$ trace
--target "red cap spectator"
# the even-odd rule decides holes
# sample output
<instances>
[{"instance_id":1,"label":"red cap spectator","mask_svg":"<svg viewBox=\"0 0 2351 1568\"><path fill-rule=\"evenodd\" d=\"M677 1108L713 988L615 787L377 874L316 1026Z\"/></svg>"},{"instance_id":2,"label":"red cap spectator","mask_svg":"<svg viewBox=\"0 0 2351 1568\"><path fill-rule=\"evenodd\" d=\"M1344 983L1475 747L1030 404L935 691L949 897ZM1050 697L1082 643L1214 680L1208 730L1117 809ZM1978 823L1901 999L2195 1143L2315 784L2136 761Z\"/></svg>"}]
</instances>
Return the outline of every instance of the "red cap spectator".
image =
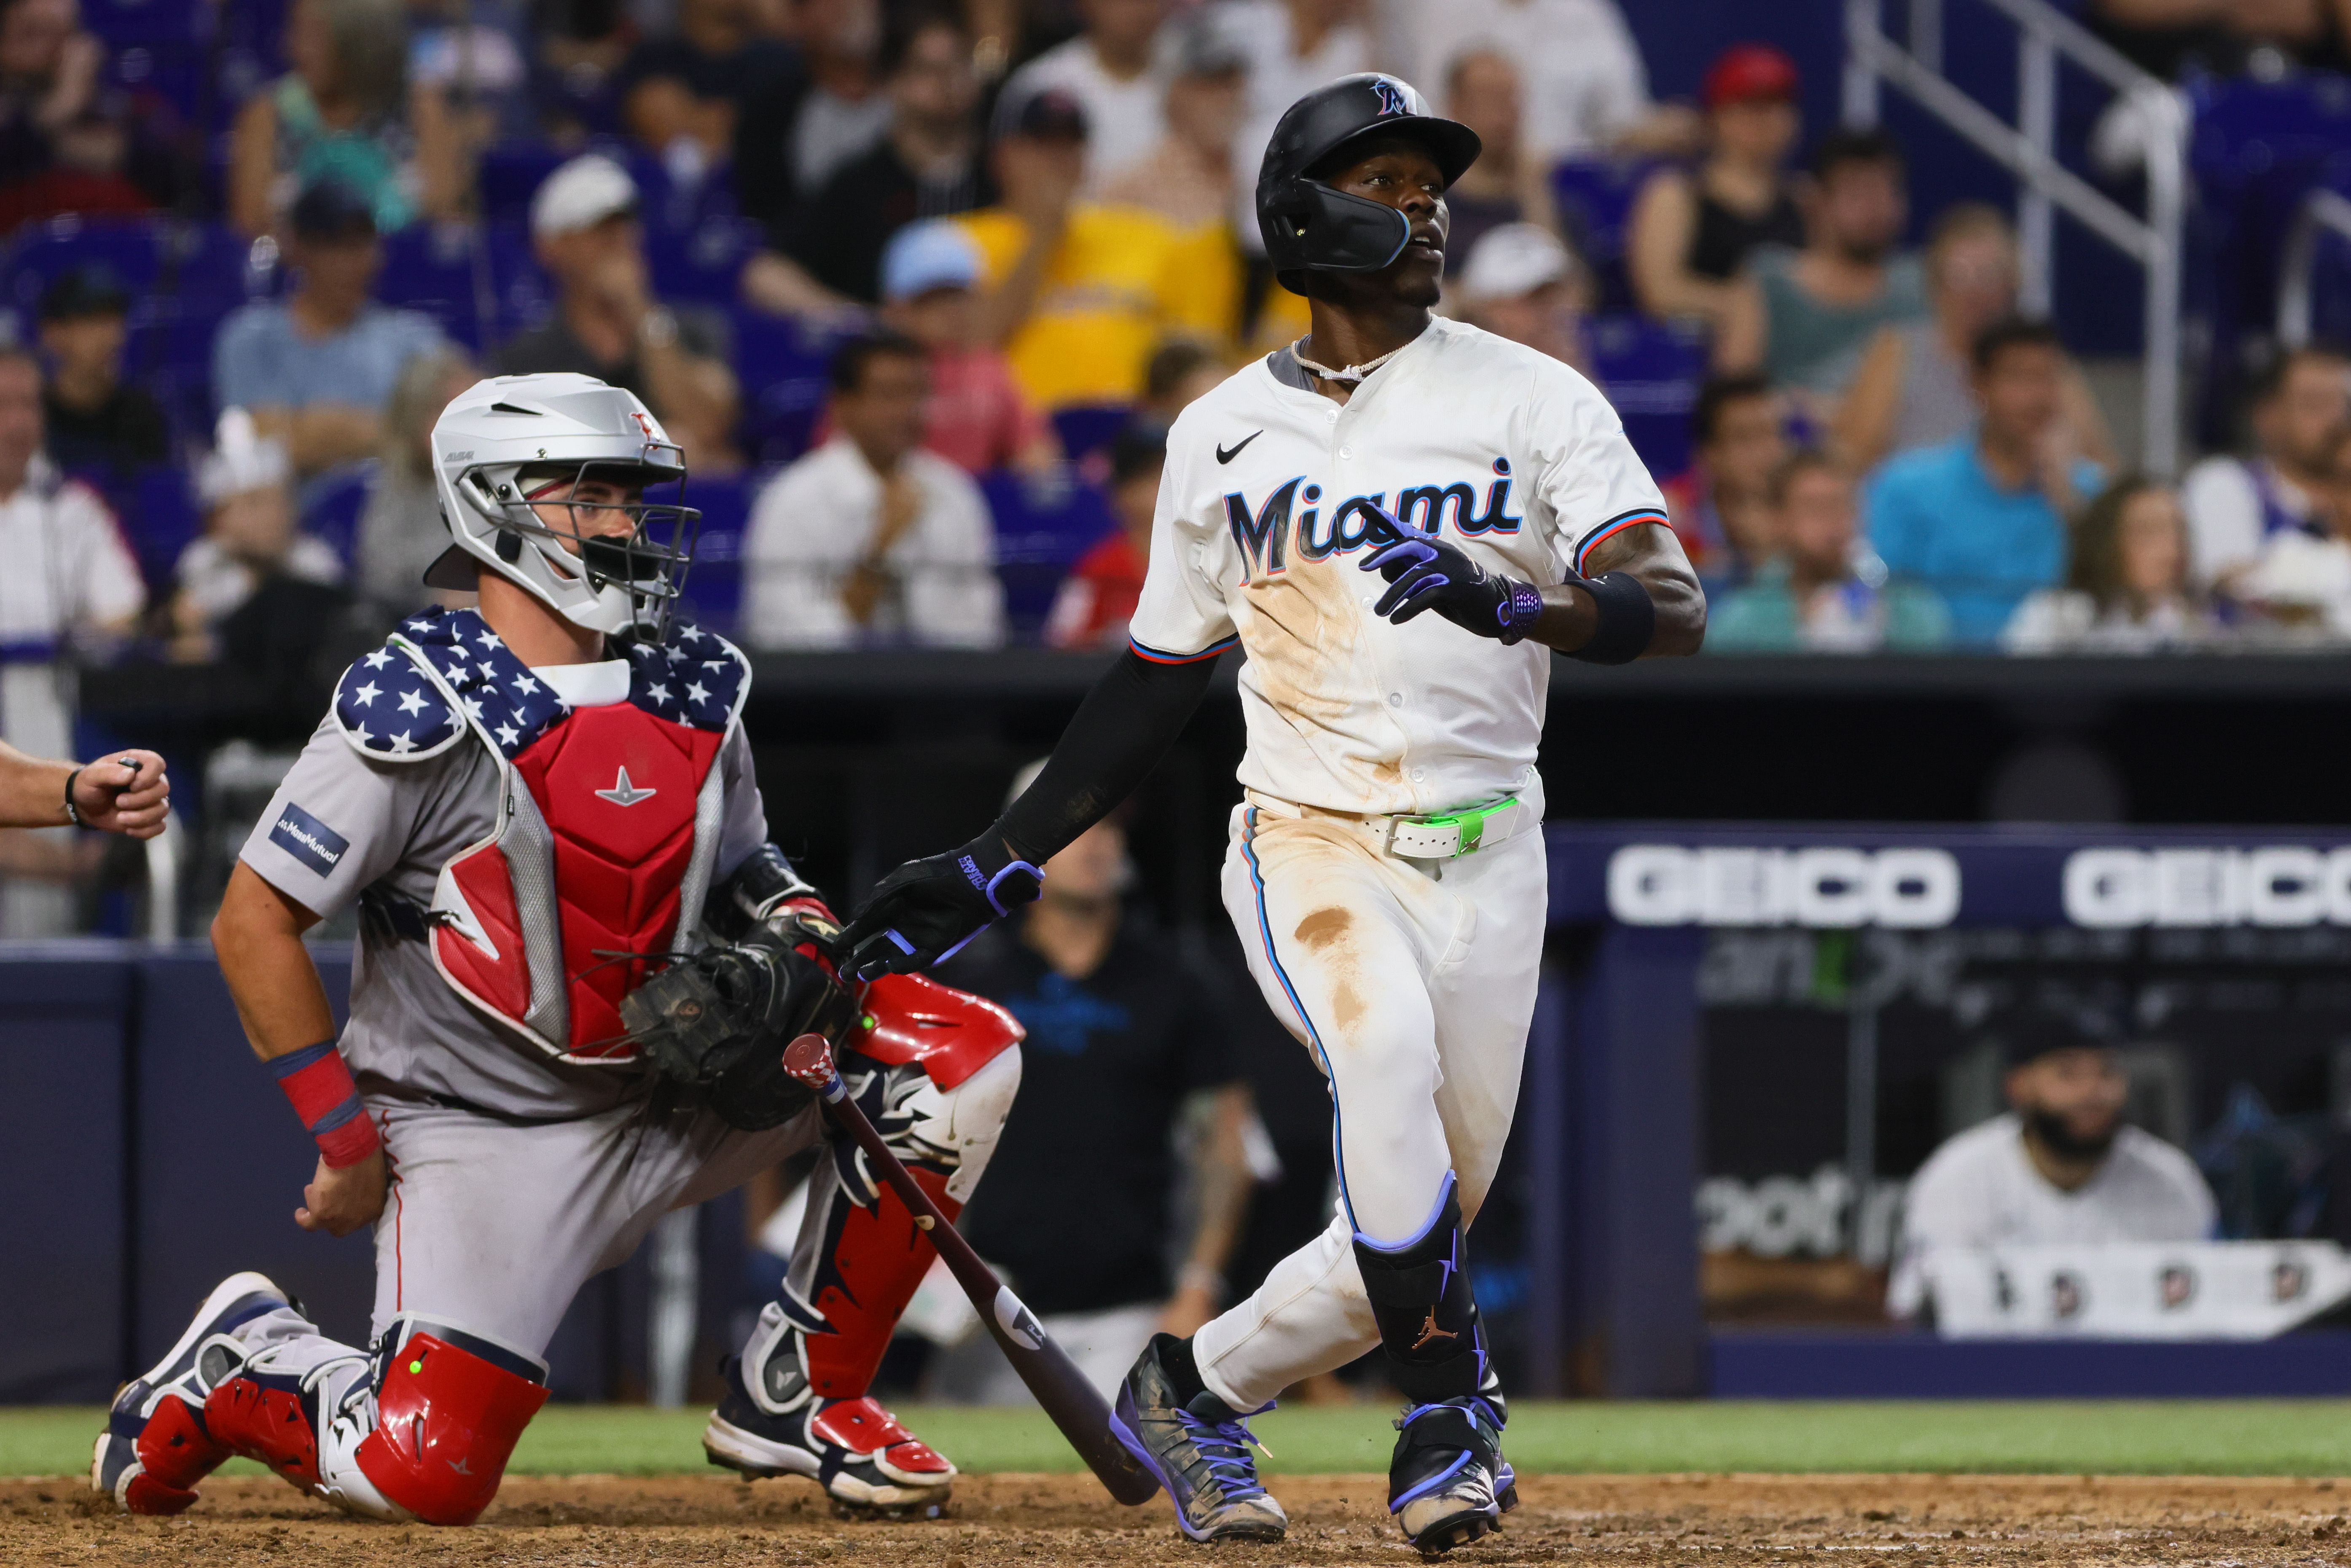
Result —
<instances>
[{"instance_id":1,"label":"red cap spectator","mask_svg":"<svg viewBox=\"0 0 2351 1568\"><path fill-rule=\"evenodd\" d=\"M1703 86L1704 104L1710 111L1731 103L1761 100L1793 100L1799 96L1801 82L1797 68L1790 56L1768 45L1748 43L1732 46L1719 56L1707 72Z\"/></svg>"}]
</instances>

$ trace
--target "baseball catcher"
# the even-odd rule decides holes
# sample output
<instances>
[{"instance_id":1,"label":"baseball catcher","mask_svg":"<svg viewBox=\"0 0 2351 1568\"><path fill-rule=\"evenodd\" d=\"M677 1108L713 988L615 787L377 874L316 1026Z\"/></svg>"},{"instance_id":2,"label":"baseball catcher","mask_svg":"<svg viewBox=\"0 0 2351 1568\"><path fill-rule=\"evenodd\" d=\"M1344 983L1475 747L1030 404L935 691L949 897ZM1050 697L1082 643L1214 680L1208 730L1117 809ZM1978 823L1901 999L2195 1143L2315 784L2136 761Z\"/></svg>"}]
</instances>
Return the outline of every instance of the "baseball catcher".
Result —
<instances>
[{"instance_id":1,"label":"baseball catcher","mask_svg":"<svg viewBox=\"0 0 2351 1568\"><path fill-rule=\"evenodd\" d=\"M917 978L850 988L833 971L834 916L768 838L741 719L748 666L724 640L671 617L692 552L696 513L656 496L682 490L682 455L636 396L579 374L486 380L452 402L433 432L440 507L455 539L426 580L479 591L479 609L419 615L343 674L328 714L245 847L212 935L248 1037L320 1149L297 1223L337 1235L372 1226L378 1267L371 1347L329 1340L269 1279L246 1271L223 1281L164 1358L119 1394L95 1450L92 1484L134 1513L178 1512L212 1469L241 1454L355 1514L463 1525L488 1506L518 1434L548 1396L544 1348L582 1281L625 1259L664 1212L703 1201L825 1135L812 1098L780 1071L783 1044L810 1030L833 1040L844 1080L921 1186L953 1215L985 1168L1019 1080L1019 1027L991 1005ZM751 1476L809 1475L845 1510L935 1513L956 1472L866 1396L886 1342L932 1257L905 1207L844 1144L820 1168L799 1244L704 1433L710 1458ZM354 906L361 918L348 1025L338 1032L301 933Z\"/></svg>"}]
</instances>

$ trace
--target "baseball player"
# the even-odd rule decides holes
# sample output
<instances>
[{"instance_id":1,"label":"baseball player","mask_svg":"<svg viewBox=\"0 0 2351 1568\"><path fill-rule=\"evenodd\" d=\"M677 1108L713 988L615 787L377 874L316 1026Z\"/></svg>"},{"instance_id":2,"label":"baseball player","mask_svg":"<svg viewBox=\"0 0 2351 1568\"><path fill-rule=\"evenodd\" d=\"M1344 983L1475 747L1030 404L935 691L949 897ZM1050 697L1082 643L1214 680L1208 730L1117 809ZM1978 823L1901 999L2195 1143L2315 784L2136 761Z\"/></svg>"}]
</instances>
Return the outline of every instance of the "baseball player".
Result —
<instances>
[{"instance_id":1,"label":"baseball player","mask_svg":"<svg viewBox=\"0 0 2351 1568\"><path fill-rule=\"evenodd\" d=\"M79 765L29 757L0 741L0 826L26 828L72 826L119 832L136 839L154 838L163 831L171 789L162 758L151 751L128 750L93 764Z\"/></svg>"},{"instance_id":2,"label":"baseball player","mask_svg":"<svg viewBox=\"0 0 2351 1568\"><path fill-rule=\"evenodd\" d=\"M1236 374L1185 411L1173 428L1133 645L1085 701L1037 783L970 844L893 871L843 936L859 975L920 967L1039 891L1039 865L1132 790L1186 723L1220 653L1238 642L1248 740L1223 892L1268 1001L1317 1059L1332 1091L1340 1208L1328 1232L1277 1266L1260 1289L1185 1341L1160 1335L1127 1375L1115 1406L1122 1440L1165 1482L1190 1538L1280 1537L1286 1515L1258 1481L1243 1422L1287 1385L1380 1346L1406 1398L1391 1469L1391 1506L1407 1539L1430 1554L1479 1537L1516 1499L1499 1441L1505 1413L1472 1299L1464 1232L1488 1192L1510 1124L1545 925L1544 795L1535 767L1552 650L1600 664L1696 650L1705 603L1655 487L1600 393L1564 364L1470 327L1434 318L1448 233L1444 193L1479 152L1470 130L1428 115L1405 82L1365 73L1322 88L1288 110L1267 152L1256 198L1266 244L1281 284L1310 300L1311 335Z\"/></svg>"},{"instance_id":3,"label":"baseball player","mask_svg":"<svg viewBox=\"0 0 2351 1568\"><path fill-rule=\"evenodd\" d=\"M247 1034L320 1149L297 1223L339 1235L372 1225L378 1270L371 1350L332 1342L263 1275L230 1276L160 1363L120 1393L94 1452L93 1485L135 1513L174 1513L231 1454L257 1458L304 1490L368 1517L460 1525L488 1506L518 1433L548 1396L543 1350L580 1283L627 1257L662 1213L717 1195L821 1135L813 1097L782 1074L781 1044L808 1029L837 1040L844 1076L924 1186L954 1213L985 1168L1019 1082L1018 1026L993 1006L912 977L921 991L850 990L829 969L830 911L768 838L740 716L748 669L734 647L668 615L691 552L695 513L643 500L645 486L683 482L682 455L634 394L576 373L486 380L450 403L433 432L440 506L455 541L426 580L478 590L480 609L417 616L340 677L332 706L245 847L212 934ZM704 1437L711 1459L750 1475L810 1475L845 1510L935 1513L956 1471L865 1395L889 1336L930 1259L911 1216L844 1144L820 1167L789 1273L737 1361ZM301 932L354 904L362 917L347 1026L339 1035Z\"/></svg>"}]
</instances>

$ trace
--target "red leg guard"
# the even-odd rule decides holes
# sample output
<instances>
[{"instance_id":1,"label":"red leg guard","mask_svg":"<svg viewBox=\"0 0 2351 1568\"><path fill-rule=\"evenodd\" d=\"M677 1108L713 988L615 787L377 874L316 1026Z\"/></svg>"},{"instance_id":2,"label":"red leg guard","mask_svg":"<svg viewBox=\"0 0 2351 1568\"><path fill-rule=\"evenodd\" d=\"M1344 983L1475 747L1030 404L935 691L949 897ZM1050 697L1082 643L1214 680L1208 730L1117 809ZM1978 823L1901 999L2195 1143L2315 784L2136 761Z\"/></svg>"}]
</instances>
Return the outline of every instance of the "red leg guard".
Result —
<instances>
[{"instance_id":1,"label":"red leg guard","mask_svg":"<svg viewBox=\"0 0 2351 1568\"><path fill-rule=\"evenodd\" d=\"M232 1456L232 1450L208 1434L202 1415L177 1395L165 1395L139 1433L134 1446L139 1468L124 1488L123 1505L132 1513L151 1516L177 1514L196 1501L195 1485Z\"/></svg>"},{"instance_id":2,"label":"red leg guard","mask_svg":"<svg viewBox=\"0 0 2351 1568\"><path fill-rule=\"evenodd\" d=\"M401 1343L379 1392L377 1428L360 1443L354 1456L359 1469L385 1498L427 1524L470 1525L492 1501L519 1434L549 1396L547 1386L422 1331Z\"/></svg>"},{"instance_id":3,"label":"red leg guard","mask_svg":"<svg viewBox=\"0 0 2351 1568\"><path fill-rule=\"evenodd\" d=\"M231 1457L234 1450L210 1434L202 1416L175 1393L162 1397L137 1437L136 1451L146 1480L172 1490L190 1489Z\"/></svg>"},{"instance_id":4,"label":"red leg guard","mask_svg":"<svg viewBox=\"0 0 2351 1568\"><path fill-rule=\"evenodd\" d=\"M319 1482L317 1433L298 1393L288 1388L268 1386L247 1375L225 1379L206 1399L204 1423L214 1439L236 1455L257 1460L304 1491L314 1490Z\"/></svg>"},{"instance_id":5,"label":"red leg guard","mask_svg":"<svg viewBox=\"0 0 2351 1568\"><path fill-rule=\"evenodd\" d=\"M936 1254L897 1194L884 1186L872 1209L842 1202L843 1220L828 1265L817 1276L819 1286L814 1303L832 1331L808 1334L805 1344L810 1382L821 1399L857 1399L866 1393L899 1319ZM910 1174L952 1221L962 1205L945 1196L948 1175L916 1166Z\"/></svg>"}]
</instances>

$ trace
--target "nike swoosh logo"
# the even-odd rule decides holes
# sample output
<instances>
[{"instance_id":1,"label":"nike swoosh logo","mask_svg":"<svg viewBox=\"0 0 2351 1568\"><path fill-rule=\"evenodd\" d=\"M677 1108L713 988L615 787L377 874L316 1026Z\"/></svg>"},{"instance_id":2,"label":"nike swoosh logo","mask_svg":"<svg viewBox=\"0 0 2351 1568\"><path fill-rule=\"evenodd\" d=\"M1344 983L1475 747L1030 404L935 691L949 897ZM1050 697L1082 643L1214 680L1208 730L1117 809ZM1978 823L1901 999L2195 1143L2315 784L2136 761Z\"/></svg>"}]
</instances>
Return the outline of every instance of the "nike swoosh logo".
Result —
<instances>
[{"instance_id":1,"label":"nike swoosh logo","mask_svg":"<svg viewBox=\"0 0 2351 1568\"><path fill-rule=\"evenodd\" d=\"M1263 433L1261 429L1228 449L1219 445L1216 448L1216 457L1220 465L1228 464Z\"/></svg>"}]
</instances>

